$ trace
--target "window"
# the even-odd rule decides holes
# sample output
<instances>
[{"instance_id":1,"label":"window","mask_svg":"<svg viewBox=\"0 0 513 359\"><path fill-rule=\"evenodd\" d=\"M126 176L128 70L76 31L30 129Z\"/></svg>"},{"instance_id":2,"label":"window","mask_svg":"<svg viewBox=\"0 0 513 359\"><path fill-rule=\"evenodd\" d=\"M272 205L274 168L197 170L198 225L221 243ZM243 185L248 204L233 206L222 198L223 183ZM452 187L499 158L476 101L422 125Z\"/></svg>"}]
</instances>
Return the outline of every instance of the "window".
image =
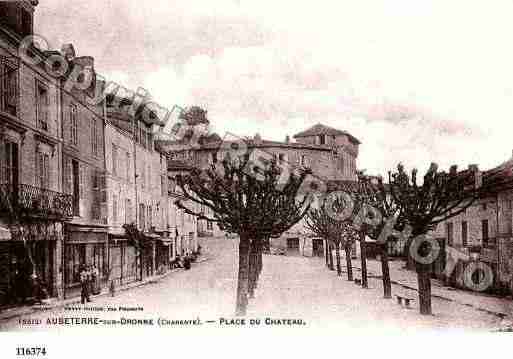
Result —
<instances>
[{"instance_id":1,"label":"window","mask_svg":"<svg viewBox=\"0 0 513 359\"><path fill-rule=\"evenodd\" d=\"M80 190L80 197L81 199L85 199L86 197L86 190L85 192L86 184L86 177L87 169L85 166L81 166L80 169Z\"/></svg>"},{"instance_id":2,"label":"window","mask_svg":"<svg viewBox=\"0 0 513 359\"><path fill-rule=\"evenodd\" d=\"M80 166L78 162L79 161L73 160L71 161L72 165L73 187L73 215L75 216L79 216L80 214L80 200L81 196L80 171Z\"/></svg>"},{"instance_id":3,"label":"window","mask_svg":"<svg viewBox=\"0 0 513 359\"><path fill-rule=\"evenodd\" d=\"M99 154L99 135L98 122L95 118L91 118L91 139L92 151L93 155L98 156Z\"/></svg>"},{"instance_id":4,"label":"window","mask_svg":"<svg viewBox=\"0 0 513 359\"><path fill-rule=\"evenodd\" d=\"M0 83L0 102L1 110L10 114L13 116L17 116L17 98L18 86L17 82L18 74L15 64L12 64L5 59L0 65L0 72L2 80Z\"/></svg>"},{"instance_id":5,"label":"window","mask_svg":"<svg viewBox=\"0 0 513 359\"><path fill-rule=\"evenodd\" d=\"M447 242L449 246L452 246L453 244L453 237L454 233L453 228L453 224L454 223L450 222L446 224L446 228Z\"/></svg>"},{"instance_id":6,"label":"window","mask_svg":"<svg viewBox=\"0 0 513 359\"><path fill-rule=\"evenodd\" d=\"M128 224L132 222L132 207L131 200L129 199L125 199L125 223Z\"/></svg>"},{"instance_id":7,"label":"window","mask_svg":"<svg viewBox=\"0 0 513 359\"><path fill-rule=\"evenodd\" d=\"M285 154L281 153L278 156L278 163L282 164L283 163L285 162Z\"/></svg>"},{"instance_id":8,"label":"window","mask_svg":"<svg viewBox=\"0 0 513 359\"><path fill-rule=\"evenodd\" d=\"M487 203L483 203L482 206L482 210L485 211L487 210Z\"/></svg>"},{"instance_id":9,"label":"window","mask_svg":"<svg viewBox=\"0 0 513 359\"><path fill-rule=\"evenodd\" d=\"M462 235L462 244L465 248L468 244L468 226L467 221L462 221L461 225Z\"/></svg>"},{"instance_id":10,"label":"window","mask_svg":"<svg viewBox=\"0 0 513 359\"><path fill-rule=\"evenodd\" d=\"M126 162L126 181L128 182L132 181L130 179L130 153L128 152L126 152L126 158L125 156Z\"/></svg>"},{"instance_id":11,"label":"window","mask_svg":"<svg viewBox=\"0 0 513 359\"><path fill-rule=\"evenodd\" d=\"M167 196L167 190L166 186L165 175L161 175L161 195L163 196Z\"/></svg>"},{"instance_id":12,"label":"window","mask_svg":"<svg viewBox=\"0 0 513 359\"><path fill-rule=\"evenodd\" d=\"M218 162L217 153L218 152L213 152L212 155L212 163L214 163L214 164Z\"/></svg>"},{"instance_id":13,"label":"window","mask_svg":"<svg viewBox=\"0 0 513 359\"><path fill-rule=\"evenodd\" d=\"M326 143L326 136L324 135L319 135L319 144L321 145L325 145Z\"/></svg>"},{"instance_id":14,"label":"window","mask_svg":"<svg viewBox=\"0 0 513 359\"><path fill-rule=\"evenodd\" d=\"M115 176L117 176L118 170L117 168L118 158L117 159L118 150L116 145L112 144L112 174Z\"/></svg>"},{"instance_id":15,"label":"window","mask_svg":"<svg viewBox=\"0 0 513 359\"><path fill-rule=\"evenodd\" d=\"M115 195L113 195L113 205L112 203L113 209L113 222L117 222L118 220L118 197Z\"/></svg>"},{"instance_id":16,"label":"window","mask_svg":"<svg viewBox=\"0 0 513 359\"><path fill-rule=\"evenodd\" d=\"M78 128L76 114L76 106L72 104L71 104L69 108L70 128L70 138L71 144L76 145L78 144Z\"/></svg>"},{"instance_id":17,"label":"window","mask_svg":"<svg viewBox=\"0 0 513 359\"><path fill-rule=\"evenodd\" d=\"M17 186L19 179L18 152L18 144L13 142L6 141L2 144L0 141L0 184L7 184Z\"/></svg>"},{"instance_id":18,"label":"window","mask_svg":"<svg viewBox=\"0 0 513 359\"><path fill-rule=\"evenodd\" d=\"M213 226L212 221L208 220L207 219L206 227L207 225L207 230L211 230L209 231L213 230Z\"/></svg>"},{"instance_id":19,"label":"window","mask_svg":"<svg viewBox=\"0 0 513 359\"><path fill-rule=\"evenodd\" d=\"M302 155L300 158L300 165L303 166L307 166L307 159L305 155Z\"/></svg>"},{"instance_id":20,"label":"window","mask_svg":"<svg viewBox=\"0 0 513 359\"><path fill-rule=\"evenodd\" d=\"M142 204L139 204L139 228L143 230L144 230L146 226L145 219L145 213L146 209L144 204L140 203Z\"/></svg>"},{"instance_id":21,"label":"window","mask_svg":"<svg viewBox=\"0 0 513 359\"><path fill-rule=\"evenodd\" d=\"M482 235L483 243L484 245L488 244L489 236L489 229L488 220L484 219L486 220L482 220Z\"/></svg>"},{"instance_id":22,"label":"window","mask_svg":"<svg viewBox=\"0 0 513 359\"><path fill-rule=\"evenodd\" d=\"M48 90L46 86L39 82L36 82L36 119L38 128L43 130L48 131L48 115L49 101Z\"/></svg>"},{"instance_id":23,"label":"window","mask_svg":"<svg viewBox=\"0 0 513 359\"><path fill-rule=\"evenodd\" d=\"M32 14L28 11L25 9L21 9L21 35L24 36L28 36L32 34Z\"/></svg>"},{"instance_id":24,"label":"window","mask_svg":"<svg viewBox=\"0 0 513 359\"><path fill-rule=\"evenodd\" d=\"M37 153L37 164L36 162L37 167L36 171L37 175L37 185L41 188L48 189L49 187L49 179L50 175L49 170L49 155L44 153L38 152Z\"/></svg>"},{"instance_id":25,"label":"window","mask_svg":"<svg viewBox=\"0 0 513 359\"><path fill-rule=\"evenodd\" d=\"M146 175L145 168L143 165L141 176L141 187L143 188L145 187Z\"/></svg>"}]
</instances>

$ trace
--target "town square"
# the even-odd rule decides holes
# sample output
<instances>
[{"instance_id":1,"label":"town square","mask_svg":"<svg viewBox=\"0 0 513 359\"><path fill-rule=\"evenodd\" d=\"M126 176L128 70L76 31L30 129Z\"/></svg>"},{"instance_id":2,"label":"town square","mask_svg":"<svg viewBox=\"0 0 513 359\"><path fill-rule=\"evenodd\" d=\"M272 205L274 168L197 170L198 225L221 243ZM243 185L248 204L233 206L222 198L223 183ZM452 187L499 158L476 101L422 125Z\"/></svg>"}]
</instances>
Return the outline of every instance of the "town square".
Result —
<instances>
[{"instance_id":1,"label":"town square","mask_svg":"<svg viewBox=\"0 0 513 359\"><path fill-rule=\"evenodd\" d=\"M476 66L489 58L475 56L473 40L492 54L498 50L473 26L482 9L472 4L456 30L443 14L460 14L460 9L434 1L418 8L410 4L378 5L258 5L229 0L218 6L196 0L186 7L174 2L154 4L118 0L98 2L98 12L84 0L0 1L0 332L111 331L249 328L323 330L329 328L355 333L511 333L513 329L513 154L509 131L511 95L508 53L483 66L495 76L483 76ZM505 11L493 10L499 25L512 27L503 16L513 5L503 4ZM388 20L416 21L409 32ZM500 39L509 32L492 27L485 30ZM469 90L470 73L484 84ZM445 26L446 33L431 33L435 23ZM315 27L305 27L312 14L319 16ZM424 41L428 33L438 41ZM366 28L356 23L366 18Z\"/></svg>"}]
</instances>

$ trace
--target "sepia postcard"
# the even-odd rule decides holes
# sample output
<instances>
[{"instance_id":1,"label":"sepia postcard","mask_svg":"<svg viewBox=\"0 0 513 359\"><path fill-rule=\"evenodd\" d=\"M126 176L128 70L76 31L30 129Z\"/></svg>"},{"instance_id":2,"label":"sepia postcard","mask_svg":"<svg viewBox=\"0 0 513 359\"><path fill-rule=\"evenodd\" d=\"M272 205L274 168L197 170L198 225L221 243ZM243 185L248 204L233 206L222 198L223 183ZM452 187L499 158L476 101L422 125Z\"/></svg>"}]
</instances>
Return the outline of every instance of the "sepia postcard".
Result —
<instances>
[{"instance_id":1,"label":"sepia postcard","mask_svg":"<svg viewBox=\"0 0 513 359\"><path fill-rule=\"evenodd\" d=\"M0 2L0 347L4 358L57 358L194 356L231 337L222 356L255 354L259 349L290 356L349 355L433 356L432 348L464 356L492 355L482 338L508 340L513 330L513 115L513 51L511 45L513 2L505 0L491 2L375 0L346 1L156 0L146 2L131 0L29 0ZM323 345L313 339L334 336Z\"/></svg>"}]
</instances>

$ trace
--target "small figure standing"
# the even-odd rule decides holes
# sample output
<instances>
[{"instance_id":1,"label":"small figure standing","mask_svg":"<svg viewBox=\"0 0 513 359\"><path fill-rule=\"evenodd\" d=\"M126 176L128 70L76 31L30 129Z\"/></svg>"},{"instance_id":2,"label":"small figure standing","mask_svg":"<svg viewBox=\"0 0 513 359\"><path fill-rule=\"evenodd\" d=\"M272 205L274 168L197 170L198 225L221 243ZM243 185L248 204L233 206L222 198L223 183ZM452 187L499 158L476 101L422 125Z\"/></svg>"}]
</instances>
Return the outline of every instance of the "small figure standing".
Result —
<instances>
[{"instance_id":1,"label":"small figure standing","mask_svg":"<svg viewBox=\"0 0 513 359\"><path fill-rule=\"evenodd\" d=\"M40 282L39 278L36 273L31 274L32 288L32 295L36 303L41 304L42 304L43 295L42 294L41 282Z\"/></svg>"},{"instance_id":2,"label":"small figure standing","mask_svg":"<svg viewBox=\"0 0 513 359\"><path fill-rule=\"evenodd\" d=\"M191 258L189 254L186 254L186 255L183 261L183 267L185 270L189 270L191 267Z\"/></svg>"},{"instance_id":3,"label":"small figure standing","mask_svg":"<svg viewBox=\"0 0 513 359\"><path fill-rule=\"evenodd\" d=\"M82 265L80 273L81 293L81 303L84 305L85 301L90 302L89 292L90 280L89 281L90 274L85 265Z\"/></svg>"},{"instance_id":4,"label":"small figure standing","mask_svg":"<svg viewBox=\"0 0 513 359\"><path fill-rule=\"evenodd\" d=\"M100 294L99 276L99 272L96 266L94 265L93 264L91 272L92 286L92 294L96 295Z\"/></svg>"}]
</instances>

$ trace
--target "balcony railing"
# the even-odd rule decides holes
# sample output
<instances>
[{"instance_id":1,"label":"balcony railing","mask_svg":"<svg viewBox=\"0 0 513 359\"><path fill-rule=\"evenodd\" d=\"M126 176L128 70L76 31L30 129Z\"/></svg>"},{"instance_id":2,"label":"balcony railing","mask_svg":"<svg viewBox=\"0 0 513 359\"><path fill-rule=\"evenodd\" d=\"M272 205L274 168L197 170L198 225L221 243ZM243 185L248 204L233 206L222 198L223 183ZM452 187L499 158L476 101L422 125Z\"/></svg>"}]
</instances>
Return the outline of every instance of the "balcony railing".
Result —
<instances>
[{"instance_id":1,"label":"balcony railing","mask_svg":"<svg viewBox=\"0 0 513 359\"><path fill-rule=\"evenodd\" d=\"M30 185L22 184L15 186L11 184L0 184L0 210L4 213L9 213L13 209L18 217L36 216L49 217L49 216L62 218L73 216L73 196L66 194L36 187Z\"/></svg>"}]
</instances>

